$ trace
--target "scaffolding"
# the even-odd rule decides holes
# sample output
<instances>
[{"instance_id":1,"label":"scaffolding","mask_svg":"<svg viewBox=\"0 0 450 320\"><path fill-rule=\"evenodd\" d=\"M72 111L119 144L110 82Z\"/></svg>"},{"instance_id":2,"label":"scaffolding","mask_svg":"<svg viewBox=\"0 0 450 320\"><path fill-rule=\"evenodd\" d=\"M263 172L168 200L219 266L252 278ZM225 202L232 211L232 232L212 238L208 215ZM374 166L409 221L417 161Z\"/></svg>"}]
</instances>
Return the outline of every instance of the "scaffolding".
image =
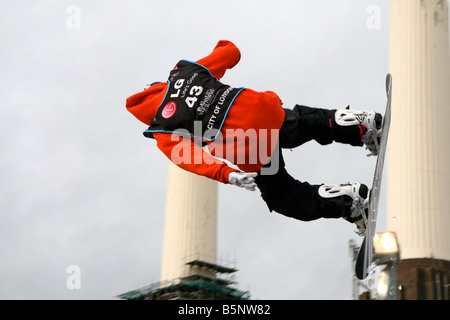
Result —
<instances>
[{"instance_id":1,"label":"scaffolding","mask_svg":"<svg viewBox=\"0 0 450 320\"><path fill-rule=\"evenodd\" d=\"M248 300L250 297L248 291L243 291L238 289L233 286L235 283L230 275L231 275L239 270L232 268L219 265L199 260L193 260L186 263L189 268L189 274L186 276L171 280L159 282L139 289L124 293L117 297L125 300Z\"/></svg>"}]
</instances>

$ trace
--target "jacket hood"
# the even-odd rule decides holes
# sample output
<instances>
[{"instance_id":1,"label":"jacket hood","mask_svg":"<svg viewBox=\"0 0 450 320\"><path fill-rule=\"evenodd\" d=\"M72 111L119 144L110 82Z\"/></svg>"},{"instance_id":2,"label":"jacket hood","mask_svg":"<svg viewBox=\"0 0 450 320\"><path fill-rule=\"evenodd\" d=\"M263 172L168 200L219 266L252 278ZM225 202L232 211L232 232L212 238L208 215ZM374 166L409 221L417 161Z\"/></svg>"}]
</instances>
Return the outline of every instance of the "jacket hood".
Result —
<instances>
[{"instance_id":1,"label":"jacket hood","mask_svg":"<svg viewBox=\"0 0 450 320\"><path fill-rule=\"evenodd\" d=\"M136 118L147 125L150 125L150 123L154 118L156 114L158 108L164 99L167 90L168 82L163 82L151 86L145 90L141 92L135 94L126 99L126 106L127 110L133 114Z\"/></svg>"}]
</instances>

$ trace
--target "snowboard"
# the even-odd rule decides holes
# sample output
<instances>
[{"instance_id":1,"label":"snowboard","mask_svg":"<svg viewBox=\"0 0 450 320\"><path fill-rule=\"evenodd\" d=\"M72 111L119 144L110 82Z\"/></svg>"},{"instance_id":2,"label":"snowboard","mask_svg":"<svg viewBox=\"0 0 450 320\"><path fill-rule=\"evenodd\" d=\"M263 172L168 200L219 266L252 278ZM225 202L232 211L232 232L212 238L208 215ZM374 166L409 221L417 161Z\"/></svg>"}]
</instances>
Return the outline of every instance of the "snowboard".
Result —
<instances>
[{"instance_id":1,"label":"snowboard","mask_svg":"<svg viewBox=\"0 0 450 320\"><path fill-rule=\"evenodd\" d=\"M377 157L372 187L369 199L367 229L363 241L359 250L355 265L355 273L358 279L362 280L366 278L369 272L369 268L372 263L373 257L373 239L375 235L381 184L385 157L391 118L391 106L392 78L389 73L386 78L386 85L387 103L382 125L382 133L380 142L377 148Z\"/></svg>"}]
</instances>

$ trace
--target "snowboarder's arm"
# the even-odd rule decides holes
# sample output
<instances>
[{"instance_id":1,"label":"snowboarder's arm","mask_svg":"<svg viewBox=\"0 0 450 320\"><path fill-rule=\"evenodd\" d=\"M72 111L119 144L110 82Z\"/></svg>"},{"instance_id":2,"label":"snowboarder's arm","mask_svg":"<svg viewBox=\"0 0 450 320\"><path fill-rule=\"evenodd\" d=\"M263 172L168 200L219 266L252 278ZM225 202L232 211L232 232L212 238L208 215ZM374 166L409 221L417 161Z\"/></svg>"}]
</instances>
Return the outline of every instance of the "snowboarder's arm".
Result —
<instances>
[{"instance_id":1,"label":"snowboarder's arm","mask_svg":"<svg viewBox=\"0 0 450 320\"><path fill-rule=\"evenodd\" d=\"M230 41L224 40L220 40L211 54L204 58L197 61L200 64L209 69L209 70L213 76L219 79L223 77L226 70L234 67L240 60L241 55L239 49Z\"/></svg>"},{"instance_id":2,"label":"snowboarder's arm","mask_svg":"<svg viewBox=\"0 0 450 320\"><path fill-rule=\"evenodd\" d=\"M157 146L171 161L181 168L190 172L207 177L214 180L227 184L229 183L228 176L231 172L239 171L228 166L226 163L204 151L200 146L196 144L188 138L179 135L164 133L155 133L154 136L157 141Z\"/></svg>"}]
</instances>

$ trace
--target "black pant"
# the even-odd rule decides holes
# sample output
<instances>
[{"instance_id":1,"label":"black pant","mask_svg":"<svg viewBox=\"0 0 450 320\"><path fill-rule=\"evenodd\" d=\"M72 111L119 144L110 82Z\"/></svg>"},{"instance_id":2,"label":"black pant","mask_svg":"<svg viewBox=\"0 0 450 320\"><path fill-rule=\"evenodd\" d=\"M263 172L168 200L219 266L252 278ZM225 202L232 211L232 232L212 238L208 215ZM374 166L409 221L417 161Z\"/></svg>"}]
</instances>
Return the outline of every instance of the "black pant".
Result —
<instances>
[{"instance_id":1,"label":"black pant","mask_svg":"<svg viewBox=\"0 0 450 320\"><path fill-rule=\"evenodd\" d=\"M286 171L282 153L282 148L294 148L314 139L322 145L330 144L334 141L361 147L360 135L358 126L340 126L336 124L334 115L337 110L329 110L296 105L293 110L285 109L285 120L280 131L278 146L279 150L278 169L275 174L262 174L261 170L255 179L262 196L270 211L275 211L289 217L304 221L309 221L321 218L337 218L349 216L352 200L348 195L334 198L322 198L318 193L319 185L311 185L307 182L301 182L295 179ZM274 165L270 163L265 166Z\"/></svg>"}]
</instances>

